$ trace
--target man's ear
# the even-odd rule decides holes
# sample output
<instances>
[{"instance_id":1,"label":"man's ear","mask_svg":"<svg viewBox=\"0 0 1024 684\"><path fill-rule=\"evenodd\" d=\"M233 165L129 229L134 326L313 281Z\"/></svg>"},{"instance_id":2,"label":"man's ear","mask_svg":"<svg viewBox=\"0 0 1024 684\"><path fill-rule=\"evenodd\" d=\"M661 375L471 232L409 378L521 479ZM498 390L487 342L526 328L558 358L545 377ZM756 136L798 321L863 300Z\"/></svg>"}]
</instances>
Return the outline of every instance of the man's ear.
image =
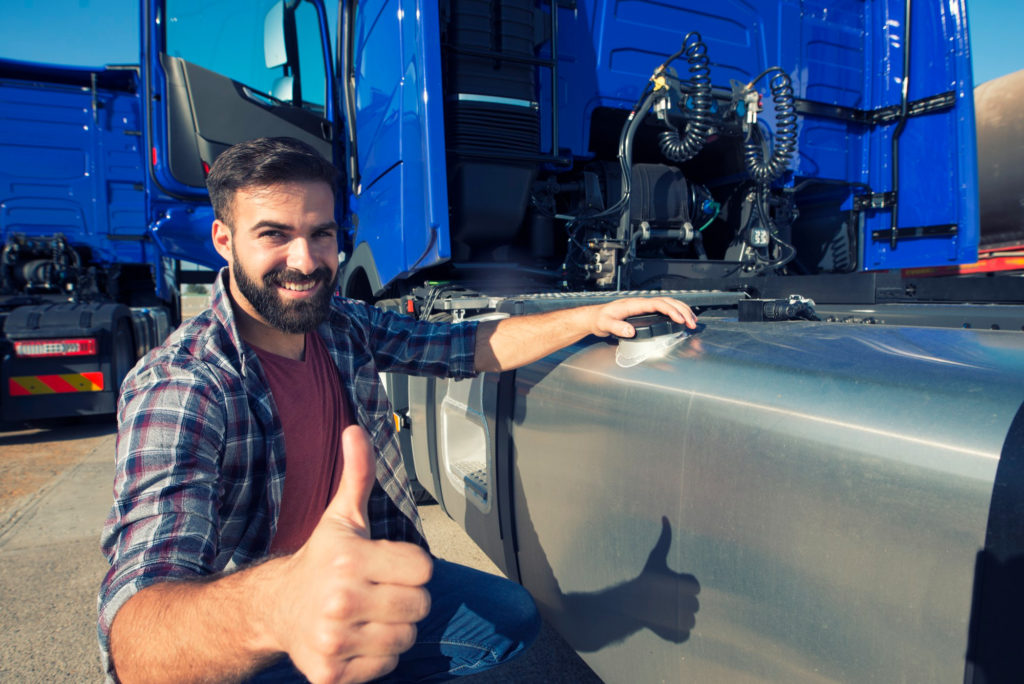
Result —
<instances>
[{"instance_id":1,"label":"man's ear","mask_svg":"<svg viewBox=\"0 0 1024 684\"><path fill-rule=\"evenodd\" d=\"M215 249L229 264L232 263L232 243L231 228L219 220L215 220L212 225L212 238Z\"/></svg>"}]
</instances>

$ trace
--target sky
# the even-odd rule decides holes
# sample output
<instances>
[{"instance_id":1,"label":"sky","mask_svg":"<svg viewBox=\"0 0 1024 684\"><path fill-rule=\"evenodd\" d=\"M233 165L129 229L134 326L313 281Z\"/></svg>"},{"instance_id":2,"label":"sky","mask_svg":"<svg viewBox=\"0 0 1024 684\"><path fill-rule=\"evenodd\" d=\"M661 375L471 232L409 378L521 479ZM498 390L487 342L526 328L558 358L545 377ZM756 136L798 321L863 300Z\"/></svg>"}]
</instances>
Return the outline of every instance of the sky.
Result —
<instances>
[{"instance_id":1,"label":"sky","mask_svg":"<svg viewBox=\"0 0 1024 684\"><path fill-rule=\"evenodd\" d=\"M85 66L138 62L138 0L0 0L0 57ZM1024 42L1019 35L1024 22L1024 0L967 0L973 59L975 85L999 76L1024 68Z\"/></svg>"}]
</instances>

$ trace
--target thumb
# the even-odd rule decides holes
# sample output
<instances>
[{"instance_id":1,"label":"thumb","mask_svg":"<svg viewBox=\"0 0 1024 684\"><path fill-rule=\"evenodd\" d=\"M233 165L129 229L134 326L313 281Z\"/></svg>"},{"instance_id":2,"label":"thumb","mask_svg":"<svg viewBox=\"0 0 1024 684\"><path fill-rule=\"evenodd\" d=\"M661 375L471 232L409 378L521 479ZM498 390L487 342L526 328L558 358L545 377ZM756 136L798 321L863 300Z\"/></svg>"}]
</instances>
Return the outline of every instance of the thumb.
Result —
<instances>
[{"instance_id":1,"label":"thumb","mask_svg":"<svg viewBox=\"0 0 1024 684\"><path fill-rule=\"evenodd\" d=\"M621 317L605 314L599 321L597 328L599 332L596 335L603 337L612 334L621 338L632 338L635 334L635 328Z\"/></svg>"},{"instance_id":2,"label":"thumb","mask_svg":"<svg viewBox=\"0 0 1024 684\"><path fill-rule=\"evenodd\" d=\"M635 330L633 326L624 321L620 321L615 324L616 329L614 333L619 337L624 338L632 338L635 334Z\"/></svg>"},{"instance_id":3,"label":"thumb","mask_svg":"<svg viewBox=\"0 0 1024 684\"><path fill-rule=\"evenodd\" d=\"M369 537L369 530L367 504L376 479L376 459L374 450L366 431L360 425L351 425L342 432L343 470L337 492L327 508L324 515L344 524L362 536Z\"/></svg>"}]
</instances>

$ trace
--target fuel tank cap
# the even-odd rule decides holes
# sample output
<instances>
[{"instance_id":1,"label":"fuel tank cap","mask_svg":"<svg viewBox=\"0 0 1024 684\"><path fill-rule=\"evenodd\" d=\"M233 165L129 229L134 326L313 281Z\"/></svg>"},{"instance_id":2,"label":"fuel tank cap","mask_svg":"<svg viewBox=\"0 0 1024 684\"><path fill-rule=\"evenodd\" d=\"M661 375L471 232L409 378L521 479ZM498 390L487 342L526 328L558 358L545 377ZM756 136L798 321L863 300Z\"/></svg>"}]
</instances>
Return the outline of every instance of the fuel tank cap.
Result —
<instances>
[{"instance_id":1,"label":"fuel tank cap","mask_svg":"<svg viewBox=\"0 0 1024 684\"><path fill-rule=\"evenodd\" d=\"M625 322L633 326L636 332L634 336L630 338L619 337L620 339L631 340L647 339L660 336L681 332L688 329L685 324L677 323L668 316L660 313L650 313L624 318Z\"/></svg>"},{"instance_id":2,"label":"fuel tank cap","mask_svg":"<svg viewBox=\"0 0 1024 684\"><path fill-rule=\"evenodd\" d=\"M628 317L624 320L631 324L636 332L634 337L620 337L616 351L616 364L624 368L635 366L645 361L664 357L672 349L692 334L701 330L704 326L700 323L695 330L687 328L684 324L677 323L664 314L654 313Z\"/></svg>"}]
</instances>

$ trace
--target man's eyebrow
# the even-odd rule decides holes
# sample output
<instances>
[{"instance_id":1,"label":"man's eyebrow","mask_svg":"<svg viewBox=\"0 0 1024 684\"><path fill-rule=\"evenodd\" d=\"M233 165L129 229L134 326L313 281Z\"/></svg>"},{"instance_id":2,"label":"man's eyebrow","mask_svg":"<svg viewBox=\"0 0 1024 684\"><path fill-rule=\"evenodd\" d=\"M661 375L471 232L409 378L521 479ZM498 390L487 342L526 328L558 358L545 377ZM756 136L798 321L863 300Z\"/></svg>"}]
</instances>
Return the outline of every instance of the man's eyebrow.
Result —
<instances>
[{"instance_id":1,"label":"man's eyebrow","mask_svg":"<svg viewBox=\"0 0 1024 684\"><path fill-rule=\"evenodd\" d=\"M273 229L290 232L295 230L295 228L288 224L267 220L262 220L249 227L250 232L255 232L262 229Z\"/></svg>"},{"instance_id":2,"label":"man's eyebrow","mask_svg":"<svg viewBox=\"0 0 1024 684\"><path fill-rule=\"evenodd\" d=\"M297 229L292 225L270 220L261 220L248 229L253 232L263 229L273 229L288 232L293 232ZM339 230L338 224L333 220L314 226L310 231L314 232L321 230Z\"/></svg>"}]
</instances>

